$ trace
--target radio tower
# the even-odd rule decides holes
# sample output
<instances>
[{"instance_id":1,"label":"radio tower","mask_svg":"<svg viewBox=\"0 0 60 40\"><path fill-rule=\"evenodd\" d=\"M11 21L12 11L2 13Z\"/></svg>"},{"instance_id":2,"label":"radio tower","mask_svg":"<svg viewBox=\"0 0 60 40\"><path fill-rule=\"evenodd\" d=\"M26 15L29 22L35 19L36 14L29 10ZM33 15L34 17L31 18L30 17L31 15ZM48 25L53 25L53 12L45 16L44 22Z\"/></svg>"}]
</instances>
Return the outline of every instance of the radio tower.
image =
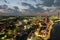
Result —
<instances>
[{"instance_id":1,"label":"radio tower","mask_svg":"<svg viewBox=\"0 0 60 40\"><path fill-rule=\"evenodd\" d=\"M59 18L59 11L58 13L58 20Z\"/></svg>"}]
</instances>

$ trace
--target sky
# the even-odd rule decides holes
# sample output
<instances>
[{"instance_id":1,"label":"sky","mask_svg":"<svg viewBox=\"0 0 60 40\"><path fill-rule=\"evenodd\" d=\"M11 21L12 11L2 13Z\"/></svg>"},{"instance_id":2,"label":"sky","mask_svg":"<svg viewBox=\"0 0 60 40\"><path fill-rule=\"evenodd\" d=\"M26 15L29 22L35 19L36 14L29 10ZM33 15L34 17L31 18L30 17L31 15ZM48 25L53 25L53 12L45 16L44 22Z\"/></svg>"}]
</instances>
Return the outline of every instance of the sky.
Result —
<instances>
[{"instance_id":1,"label":"sky","mask_svg":"<svg viewBox=\"0 0 60 40\"><path fill-rule=\"evenodd\" d=\"M18 10L25 9L29 9L29 8L28 4L27 6L22 5L22 3L25 3L30 4L35 7L36 7L36 4L41 3L43 2L41 0L39 3L39 0L34 1L36 0L0 0L0 5L2 5L6 4L9 8L14 8L12 7L16 6L20 9Z\"/></svg>"},{"instance_id":2,"label":"sky","mask_svg":"<svg viewBox=\"0 0 60 40\"><path fill-rule=\"evenodd\" d=\"M0 0L0 5L2 5L6 4L8 7L13 8L15 6L19 7L19 9L29 9L29 5L31 5L34 7L38 7L35 5L39 4L39 7L41 7L46 10L47 10L47 7L49 10L51 6L52 5L50 4L55 5L53 3L60 4L55 2L59 1L60 2L59 0L53 0L55 1L49 0L50 1L46 0ZM25 6L21 3L26 3ZM27 3L28 5L26 5ZM54 6L54 7L55 7L56 6Z\"/></svg>"},{"instance_id":3,"label":"sky","mask_svg":"<svg viewBox=\"0 0 60 40\"><path fill-rule=\"evenodd\" d=\"M0 0L0 5L6 4L10 7L17 6L21 9L26 9L30 7L24 6L21 4L22 2L31 4L32 5L35 7L36 7L36 4L40 3L44 3L40 0L36 0L36 2L33 0Z\"/></svg>"},{"instance_id":4,"label":"sky","mask_svg":"<svg viewBox=\"0 0 60 40\"><path fill-rule=\"evenodd\" d=\"M52 10L60 10L60 0L0 0L0 12L3 13L11 13L9 12L13 13L17 13L25 11L28 13L29 12L42 12Z\"/></svg>"}]
</instances>

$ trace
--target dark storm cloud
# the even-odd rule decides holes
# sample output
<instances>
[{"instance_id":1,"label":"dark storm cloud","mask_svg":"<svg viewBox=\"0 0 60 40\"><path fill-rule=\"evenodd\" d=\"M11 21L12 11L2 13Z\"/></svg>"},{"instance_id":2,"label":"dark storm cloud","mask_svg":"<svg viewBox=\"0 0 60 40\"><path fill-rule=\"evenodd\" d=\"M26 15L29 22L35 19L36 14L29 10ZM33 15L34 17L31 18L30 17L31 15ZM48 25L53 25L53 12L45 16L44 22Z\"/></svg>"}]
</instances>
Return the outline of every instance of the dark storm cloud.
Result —
<instances>
[{"instance_id":1,"label":"dark storm cloud","mask_svg":"<svg viewBox=\"0 0 60 40\"><path fill-rule=\"evenodd\" d=\"M29 6L29 10L30 10L34 12L40 12L44 10L43 8L39 7L36 8L30 4L26 3L22 3L23 6Z\"/></svg>"},{"instance_id":2,"label":"dark storm cloud","mask_svg":"<svg viewBox=\"0 0 60 40\"><path fill-rule=\"evenodd\" d=\"M5 5L0 5L0 9L2 9L13 10L12 8L8 8L8 5L4 4ZM18 6L14 6L14 10L17 10L15 11L19 10Z\"/></svg>"},{"instance_id":3,"label":"dark storm cloud","mask_svg":"<svg viewBox=\"0 0 60 40\"><path fill-rule=\"evenodd\" d=\"M15 10L19 10L18 6L14 6Z\"/></svg>"},{"instance_id":4,"label":"dark storm cloud","mask_svg":"<svg viewBox=\"0 0 60 40\"><path fill-rule=\"evenodd\" d=\"M56 0L55 4L53 5L57 6L60 6L60 0Z\"/></svg>"},{"instance_id":5,"label":"dark storm cloud","mask_svg":"<svg viewBox=\"0 0 60 40\"><path fill-rule=\"evenodd\" d=\"M8 7L5 3L4 5L0 5L0 9L7 9Z\"/></svg>"},{"instance_id":6,"label":"dark storm cloud","mask_svg":"<svg viewBox=\"0 0 60 40\"><path fill-rule=\"evenodd\" d=\"M40 6L43 5L39 3L35 5L38 7Z\"/></svg>"},{"instance_id":7,"label":"dark storm cloud","mask_svg":"<svg viewBox=\"0 0 60 40\"><path fill-rule=\"evenodd\" d=\"M4 0L5 3L10 4L7 0Z\"/></svg>"},{"instance_id":8,"label":"dark storm cloud","mask_svg":"<svg viewBox=\"0 0 60 40\"><path fill-rule=\"evenodd\" d=\"M28 3L26 3L22 2L22 5L25 6L29 6L31 10L32 9L35 9L35 7Z\"/></svg>"},{"instance_id":9,"label":"dark storm cloud","mask_svg":"<svg viewBox=\"0 0 60 40\"><path fill-rule=\"evenodd\" d=\"M44 2L43 3L42 5L48 6L52 6L54 4L54 0L40 0Z\"/></svg>"},{"instance_id":10,"label":"dark storm cloud","mask_svg":"<svg viewBox=\"0 0 60 40\"><path fill-rule=\"evenodd\" d=\"M15 16L19 15L17 16L21 15L21 12L17 10L20 9L16 6L13 7L16 9L9 8L5 3L4 5L0 5L0 9L2 12L1 11L0 15L8 16L12 15ZM1 10L2 9L4 10ZM3 15L3 13L4 13L4 14ZM6 14L5 15L5 13L6 13Z\"/></svg>"},{"instance_id":11,"label":"dark storm cloud","mask_svg":"<svg viewBox=\"0 0 60 40\"><path fill-rule=\"evenodd\" d=\"M45 10L41 7L38 7L34 10L37 12L41 12Z\"/></svg>"},{"instance_id":12,"label":"dark storm cloud","mask_svg":"<svg viewBox=\"0 0 60 40\"><path fill-rule=\"evenodd\" d=\"M2 9L2 6L0 4L0 9Z\"/></svg>"},{"instance_id":13,"label":"dark storm cloud","mask_svg":"<svg viewBox=\"0 0 60 40\"><path fill-rule=\"evenodd\" d=\"M5 0L3 1L6 3L9 3Z\"/></svg>"},{"instance_id":14,"label":"dark storm cloud","mask_svg":"<svg viewBox=\"0 0 60 40\"><path fill-rule=\"evenodd\" d=\"M8 7L8 6L4 4L2 7L3 7L3 9L9 8Z\"/></svg>"},{"instance_id":15,"label":"dark storm cloud","mask_svg":"<svg viewBox=\"0 0 60 40\"><path fill-rule=\"evenodd\" d=\"M0 15L5 16L20 16L22 13L21 12L16 10L16 9L9 8L7 9L3 9L1 13L0 11ZM0 10L1 10L1 9L0 8ZM3 15L3 13L4 13L4 14Z\"/></svg>"},{"instance_id":16,"label":"dark storm cloud","mask_svg":"<svg viewBox=\"0 0 60 40\"><path fill-rule=\"evenodd\" d=\"M32 0L35 2L36 2L36 0Z\"/></svg>"},{"instance_id":17,"label":"dark storm cloud","mask_svg":"<svg viewBox=\"0 0 60 40\"><path fill-rule=\"evenodd\" d=\"M17 10L20 9L16 6L14 6L15 9L10 8L6 9L12 11L9 13L13 13L16 14L21 13Z\"/></svg>"}]
</instances>

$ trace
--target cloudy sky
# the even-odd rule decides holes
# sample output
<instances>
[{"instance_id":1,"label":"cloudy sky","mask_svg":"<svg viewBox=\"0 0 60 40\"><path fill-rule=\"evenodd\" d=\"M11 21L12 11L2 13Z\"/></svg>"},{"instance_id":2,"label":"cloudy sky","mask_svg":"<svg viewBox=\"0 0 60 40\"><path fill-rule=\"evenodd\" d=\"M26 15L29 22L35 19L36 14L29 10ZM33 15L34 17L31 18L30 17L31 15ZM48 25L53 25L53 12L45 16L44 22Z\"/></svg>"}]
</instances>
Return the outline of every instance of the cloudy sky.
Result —
<instances>
[{"instance_id":1,"label":"cloudy sky","mask_svg":"<svg viewBox=\"0 0 60 40\"><path fill-rule=\"evenodd\" d=\"M0 0L0 5L4 5L5 4L9 6L7 7L11 7L16 6L20 8L21 9L28 9L30 4L31 5L35 7L36 7L36 4L41 3L43 2L38 0L37 1L35 0ZM26 5L27 3L28 5ZM24 5L24 3L25 3L25 4Z\"/></svg>"},{"instance_id":2,"label":"cloudy sky","mask_svg":"<svg viewBox=\"0 0 60 40\"><path fill-rule=\"evenodd\" d=\"M10 12L8 13L13 12L11 13L17 12L15 13L19 12L18 13L21 11L24 12L22 11L27 10L31 12L41 12L51 10L60 10L60 0L0 0L0 12L3 13L1 12L6 13Z\"/></svg>"},{"instance_id":3,"label":"cloudy sky","mask_svg":"<svg viewBox=\"0 0 60 40\"><path fill-rule=\"evenodd\" d=\"M42 7L43 5L46 10L47 6L51 6L55 4L54 3L57 1L55 0L48 0L50 1L46 0L0 0L0 5L4 5L5 4L9 6L7 7L11 7L16 6L20 8L21 9L26 9L30 7L28 6L32 6L35 7L39 6Z\"/></svg>"}]
</instances>

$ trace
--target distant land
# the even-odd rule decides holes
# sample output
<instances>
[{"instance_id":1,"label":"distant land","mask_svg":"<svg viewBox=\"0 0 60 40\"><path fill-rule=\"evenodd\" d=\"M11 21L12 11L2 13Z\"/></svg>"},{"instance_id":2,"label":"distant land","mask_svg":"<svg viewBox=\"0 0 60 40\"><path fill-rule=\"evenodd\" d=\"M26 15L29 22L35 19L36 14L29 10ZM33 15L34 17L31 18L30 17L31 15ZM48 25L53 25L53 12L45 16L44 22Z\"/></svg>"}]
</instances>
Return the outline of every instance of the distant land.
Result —
<instances>
[{"instance_id":1,"label":"distant land","mask_svg":"<svg viewBox=\"0 0 60 40\"><path fill-rule=\"evenodd\" d=\"M14 11L8 10L4 10L4 12L0 11L0 16L58 16L58 12L60 16L60 10L56 10L52 11L51 9L51 11L39 12L34 12L26 11L26 10L22 12Z\"/></svg>"}]
</instances>

